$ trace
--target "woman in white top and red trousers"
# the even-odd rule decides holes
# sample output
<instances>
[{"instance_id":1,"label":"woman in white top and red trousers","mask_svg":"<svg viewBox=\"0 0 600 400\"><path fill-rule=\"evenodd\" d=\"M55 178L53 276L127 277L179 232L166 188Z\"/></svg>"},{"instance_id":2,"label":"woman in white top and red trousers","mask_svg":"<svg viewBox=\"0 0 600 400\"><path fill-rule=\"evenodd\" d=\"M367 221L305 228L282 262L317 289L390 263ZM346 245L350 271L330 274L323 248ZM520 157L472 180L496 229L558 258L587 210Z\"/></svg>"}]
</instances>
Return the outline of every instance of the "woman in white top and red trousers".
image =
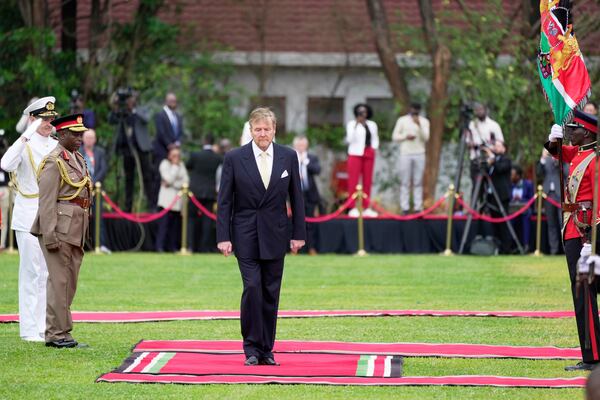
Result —
<instances>
[{"instance_id":1,"label":"woman in white top and red trousers","mask_svg":"<svg viewBox=\"0 0 600 400\"><path fill-rule=\"evenodd\" d=\"M364 216L371 217L376 217L377 213L369 207L376 151L379 145L378 130L377 124L371 120L373 113L371 107L366 104L356 104L354 108L355 119L348 122L346 126L346 141L348 144L348 159L347 163L348 177L348 191L351 196L356 190L357 185L361 180L363 187L363 191L368 197L363 202ZM354 217L358 217L358 211L354 202L352 202L349 216Z\"/></svg>"}]
</instances>

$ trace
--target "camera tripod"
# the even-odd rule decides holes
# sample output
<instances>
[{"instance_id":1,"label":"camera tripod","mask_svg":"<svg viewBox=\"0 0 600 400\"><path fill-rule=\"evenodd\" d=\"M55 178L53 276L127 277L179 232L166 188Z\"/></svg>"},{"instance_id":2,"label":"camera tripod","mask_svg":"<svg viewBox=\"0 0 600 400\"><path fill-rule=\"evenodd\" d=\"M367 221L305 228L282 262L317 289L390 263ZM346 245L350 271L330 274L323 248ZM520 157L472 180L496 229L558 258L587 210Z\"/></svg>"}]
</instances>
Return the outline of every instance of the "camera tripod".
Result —
<instances>
[{"instance_id":1,"label":"camera tripod","mask_svg":"<svg viewBox=\"0 0 600 400\"><path fill-rule=\"evenodd\" d=\"M506 212L498 195L497 191L487 170L482 166L476 178L475 187L472 194L471 205L470 203L471 208L479 213L486 207L490 206L486 199L488 190L492 193L495 203L495 208L499 211L503 218L507 216ZM463 254L464 249L470 230L473 218L473 214L469 213L459 248L459 254ZM518 238L510 221L503 222L506 224L512 238L516 243L520 254L524 254L524 250ZM482 194L482 190L487 187L487 189Z\"/></svg>"}]
</instances>

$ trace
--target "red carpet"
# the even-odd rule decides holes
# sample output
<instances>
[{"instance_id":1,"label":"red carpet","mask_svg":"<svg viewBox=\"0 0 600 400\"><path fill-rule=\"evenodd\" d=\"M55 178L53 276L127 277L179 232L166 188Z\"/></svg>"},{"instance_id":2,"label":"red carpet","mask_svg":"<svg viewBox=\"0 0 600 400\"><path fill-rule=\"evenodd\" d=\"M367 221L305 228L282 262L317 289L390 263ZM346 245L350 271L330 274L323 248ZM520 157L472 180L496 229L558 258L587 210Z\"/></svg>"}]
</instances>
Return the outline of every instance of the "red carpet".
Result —
<instances>
[{"instance_id":1,"label":"red carpet","mask_svg":"<svg viewBox=\"0 0 600 400\"><path fill-rule=\"evenodd\" d=\"M585 386L586 377L565 378L536 378L489 376L409 376L398 378L333 377L282 377L247 375L242 376L236 375L209 375L201 376L179 375L159 375L120 373L109 373L98 378L97 382L126 382L133 383L194 384L302 384L335 385L393 386L484 386L507 387L558 388L581 388Z\"/></svg>"},{"instance_id":2,"label":"red carpet","mask_svg":"<svg viewBox=\"0 0 600 400\"><path fill-rule=\"evenodd\" d=\"M425 316L448 317L509 317L532 318L566 318L575 316L572 311L472 311L450 310L297 310L293 311L279 311L279 318L302 318L325 317L372 317L395 316ZM128 312L73 312L73 318L74 322L107 323L147 322L162 321L189 320L218 320L239 319L239 311L220 311L201 310L197 311L150 311ZM18 314L0 314L0 323L18 322Z\"/></svg>"},{"instance_id":3,"label":"red carpet","mask_svg":"<svg viewBox=\"0 0 600 400\"><path fill-rule=\"evenodd\" d=\"M475 358L511 358L534 359L570 359L577 360L581 359L581 353L579 348L561 348L549 346L544 347L522 346L509 346L470 344L399 343L363 343L319 341L297 341L279 340L275 343L274 352L281 354L292 353L315 353L338 354L379 354L422 357ZM243 353L241 341L237 340L220 340L216 341L194 340L182 340L164 341L144 340L137 344L133 350L135 352L187 352L210 353L239 354Z\"/></svg>"},{"instance_id":4,"label":"red carpet","mask_svg":"<svg viewBox=\"0 0 600 400\"><path fill-rule=\"evenodd\" d=\"M98 378L97 382L208 384L263 384L268 383L293 384L350 385L435 386L449 385L461 386L537 387L542 388L577 388L585 386L586 377L562 378L546 378L479 376L414 376L402 377L403 358L395 353L407 344L279 341L276 346L278 366L258 366L248 367L243 365L244 359L240 341L142 341L136 346L132 355L117 369ZM169 351L165 350L145 351L151 348L167 349L170 343L172 349L184 349ZM508 346L477 346L477 348L502 348ZM451 346L468 346L464 345L446 345Z\"/></svg>"},{"instance_id":5,"label":"red carpet","mask_svg":"<svg viewBox=\"0 0 600 400\"><path fill-rule=\"evenodd\" d=\"M219 354L176 352L135 352L114 372L127 373L205 375L242 375L265 376L304 377L352 377L356 376L369 377L401 377L402 371L402 358L398 356L388 355L328 354L293 353L286 353L276 356L280 366L260 366L248 367L244 365L245 356L241 354Z\"/></svg>"}]
</instances>

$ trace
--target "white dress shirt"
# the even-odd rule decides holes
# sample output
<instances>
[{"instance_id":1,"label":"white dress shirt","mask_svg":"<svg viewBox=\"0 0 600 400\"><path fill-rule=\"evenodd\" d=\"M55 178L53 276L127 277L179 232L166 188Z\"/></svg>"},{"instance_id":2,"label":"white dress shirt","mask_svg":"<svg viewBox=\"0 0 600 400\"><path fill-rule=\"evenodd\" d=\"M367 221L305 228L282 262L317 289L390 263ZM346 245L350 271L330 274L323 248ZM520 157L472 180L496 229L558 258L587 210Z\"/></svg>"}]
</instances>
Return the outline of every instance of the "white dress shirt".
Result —
<instances>
[{"instance_id":1,"label":"white dress shirt","mask_svg":"<svg viewBox=\"0 0 600 400\"><path fill-rule=\"evenodd\" d=\"M269 181L272 173L273 163L273 156L274 152L273 148L273 144L271 143L265 152L268 154L267 159L267 169ZM261 164L261 155L263 152L256 144L253 140L252 142L252 147L255 159L259 173L261 169L260 162Z\"/></svg>"},{"instance_id":2,"label":"white dress shirt","mask_svg":"<svg viewBox=\"0 0 600 400\"><path fill-rule=\"evenodd\" d=\"M469 123L469 127L470 135L467 134L467 143L474 146L479 146L484 145L489 146L493 145L492 134L495 142L497 140L504 142L503 133L498 123L487 116L483 122L477 118ZM475 149L471 147L470 154L470 159L472 160L478 157L480 153Z\"/></svg>"},{"instance_id":3,"label":"white dress shirt","mask_svg":"<svg viewBox=\"0 0 600 400\"><path fill-rule=\"evenodd\" d=\"M178 125L178 121L176 113L171 109L167 106L165 105L163 108L166 114L169 119L175 135L177 135Z\"/></svg>"},{"instance_id":4,"label":"white dress shirt","mask_svg":"<svg viewBox=\"0 0 600 400\"><path fill-rule=\"evenodd\" d=\"M56 139L49 137L45 137L35 132L29 141L24 142L22 138L17 139L9 149L5 153L0 162L2 169L8 172L16 172L18 188L25 194L39 194L37 175L35 169L39 168L41 161L55 148L58 143ZM17 193L15 199L11 224L13 230L29 232L37 213L39 200L37 197L33 198L27 198ZM27 148L31 150L34 166L32 166Z\"/></svg>"}]
</instances>

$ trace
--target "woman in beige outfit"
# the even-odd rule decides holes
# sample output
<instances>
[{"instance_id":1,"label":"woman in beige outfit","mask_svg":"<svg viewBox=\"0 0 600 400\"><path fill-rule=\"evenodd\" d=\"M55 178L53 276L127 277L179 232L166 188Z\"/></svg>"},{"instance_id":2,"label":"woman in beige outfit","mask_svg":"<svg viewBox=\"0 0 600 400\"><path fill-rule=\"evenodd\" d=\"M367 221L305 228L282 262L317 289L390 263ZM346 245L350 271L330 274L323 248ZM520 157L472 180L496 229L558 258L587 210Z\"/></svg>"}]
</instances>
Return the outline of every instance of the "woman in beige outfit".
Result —
<instances>
[{"instance_id":1,"label":"woman in beige outfit","mask_svg":"<svg viewBox=\"0 0 600 400\"><path fill-rule=\"evenodd\" d=\"M167 208L172 204L184 184L189 184L189 179L188 174L184 164L181 160L181 153L179 147L174 147L169 150L167 159L162 160L159 166L159 170L161 178L161 185L158 198L158 203L159 210ZM156 251L160 252L169 251L176 251L180 247L181 219L181 213L182 201L178 200L167 214L159 220L158 230L156 240Z\"/></svg>"}]
</instances>

